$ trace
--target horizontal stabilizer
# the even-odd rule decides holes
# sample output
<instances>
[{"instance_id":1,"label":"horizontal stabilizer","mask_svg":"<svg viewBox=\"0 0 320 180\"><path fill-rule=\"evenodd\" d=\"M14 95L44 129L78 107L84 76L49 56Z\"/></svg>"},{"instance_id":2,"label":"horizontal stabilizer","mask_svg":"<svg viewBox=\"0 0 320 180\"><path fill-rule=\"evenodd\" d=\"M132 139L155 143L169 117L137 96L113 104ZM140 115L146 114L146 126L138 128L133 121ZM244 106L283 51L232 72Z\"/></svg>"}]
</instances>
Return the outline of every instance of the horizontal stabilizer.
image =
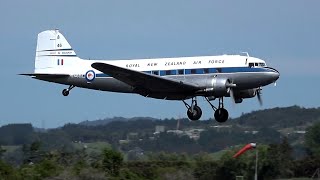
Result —
<instances>
[{"instance_id":1,"label":"horizontal stabilizer","mask_svg":"<svg viewBox=\"0 0 320 180\"><path fill-rule=\"evenodd\" d=\"M45 74L35 73L31 73L29 74L18 74L20 75L29 76L39 78L65 78L70 76L67 74Z\"/></svg>"}]
</instances>

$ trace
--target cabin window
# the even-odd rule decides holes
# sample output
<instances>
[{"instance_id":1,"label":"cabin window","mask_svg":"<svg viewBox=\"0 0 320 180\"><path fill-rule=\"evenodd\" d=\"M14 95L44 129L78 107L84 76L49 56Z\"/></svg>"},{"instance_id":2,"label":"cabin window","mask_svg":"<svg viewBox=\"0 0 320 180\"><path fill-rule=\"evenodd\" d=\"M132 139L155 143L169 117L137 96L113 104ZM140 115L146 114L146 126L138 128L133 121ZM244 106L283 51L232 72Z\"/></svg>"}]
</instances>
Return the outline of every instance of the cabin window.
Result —
<instances>
[{"instance_id":1,"label":"cabin window","mask_svg":"<svg viewBox=\"0 0 320 180\"><path fill-rule=\"evenodd\" d=\"M208 74L209 72L209 68L204 68L203 70L204 74Z\"/></svg>"},{"instance_id":2,"label":"cabin window","mask_svg":"<svg viewBox=\"0 0 320 180\"><path fill-rule=\"evenodd\" d=\"M191 69L191 74L196 74L196 69Z\"/></svg>"},{"instance_id":3,"label":"cabin window","mask_svg":"<svg viewBox=\"0 0 320 180\"><path fill-rule=\"evenodd\" d=\"M204 74L204 69L196 69L196 74Z\"/></svg>"},{"instance_id":4,"label":"cabin window","mask_svg":"<svg viewBox=\"0 0 320 180\"><path fill-rule=\"evenodd\" d=\"M166 70L168 71L165 71L165 75L171 75L171 71L170 70Z\"/></svg>"},{"instance_id":5,"label":"cabin window","mask_svg":"<svg viewBox=\"0 0 320 180\"><path fill-rule=\"evenodd\" d=\"M152 71L152 74L157 75L159 75L159 71Z\"/></svg>"},{"instance_id":6,"label":"cabin window","mask_svg":"<svg viewBox=\"0 0 320 180\"><path fill-rule=\"evenodd\" d=\"M209 68L209 73L216 73L217 72L216 68Z\"/></svg>"},{"instance_id":7,"label":"cabin window","mask_svg":"<svg viewBox=\"0 0 320 180\"><path fill-rule=\"evenodd\" d=\"M255 66L258 66L258 63L255 63Z\"/></svg>"},{"instance_id":8,"label":"cabin window","mask_svg":"<svg viewBox=\"0 0 320 180\"><path fill-rule=\"evenodd\" d=\"M177 71L179 75L183 75L184 74L184 70L182 69L181 69L177 70Z\"/></svg>"},{"instance_id":9,"label":"cabin window","mask_svg":"<svg viewBox=\"0 0 320 180\"><path fill-rule=\"evenodd\" d=\"M254 63L249 63L249 67L253 67L254 65Z\"/></svg>"}]
</instances>

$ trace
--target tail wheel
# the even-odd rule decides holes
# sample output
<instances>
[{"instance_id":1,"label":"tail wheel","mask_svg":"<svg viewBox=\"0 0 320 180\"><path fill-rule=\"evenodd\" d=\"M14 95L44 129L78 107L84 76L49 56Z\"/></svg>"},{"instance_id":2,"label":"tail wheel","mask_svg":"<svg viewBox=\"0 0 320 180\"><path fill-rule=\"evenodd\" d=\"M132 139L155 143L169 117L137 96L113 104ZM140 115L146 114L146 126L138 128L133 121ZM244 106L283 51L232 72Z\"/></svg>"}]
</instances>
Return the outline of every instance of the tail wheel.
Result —
<instances>
[{"instance_id":1,"label":"tail wheel","mask_svg":"<svg viewBox=\"0 0 320 180\"><path fill-rule=\"evenodd\" d=\"M187 115L190 120L195 121L199 120L202 115L202 111L200 107L198 106L194 106L193 110L192 111L191 106L187 111Z\"/></svg>"},{"instance_id":2,"label":"tail wheel","mask_svg":"<svg viewBox=\"0 0 320 180\"><path fill-rule=\"evenodd\" d=\"M68 96L69 94L69 90L68 89L64 89L62 92L63 96Z\"/></svg>"},{"instance_id":3,"label":"tail wheel","mask_svg":"<svg viewBox=\"0 0 320 180\"><path fill-rule=\"evenodd\" d=\"M62 92L63 96L68 96L70 91L75 87L74 85L70 85L69 88L63 90Z\"/></svg>"},{"instance_id":4,"label":"tail wheel","mask_svg":"<svg viewBox=\"0 0 320 180\"><path fill-rule=\"evenodd\" d=\"M223 108L221 108L217 109L214 113L214 116L217 122L222 123L227 121L229 116L228 112L227 110Z\"/></svg>"}]
</instances>

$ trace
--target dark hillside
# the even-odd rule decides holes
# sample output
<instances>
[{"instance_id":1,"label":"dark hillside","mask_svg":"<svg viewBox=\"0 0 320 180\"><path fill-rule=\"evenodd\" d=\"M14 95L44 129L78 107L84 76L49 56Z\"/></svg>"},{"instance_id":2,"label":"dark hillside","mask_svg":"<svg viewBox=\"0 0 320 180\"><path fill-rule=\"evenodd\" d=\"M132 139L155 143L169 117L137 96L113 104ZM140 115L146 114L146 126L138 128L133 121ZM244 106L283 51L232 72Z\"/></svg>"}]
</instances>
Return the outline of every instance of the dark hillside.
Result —
<instances>
[{"instance_id":1,"label":"dark hillside","mask_svg":"<svg viewBox=\"0 0 320 180\"><path fill-rule=\"evenodd\" d=\"M87 121L80 122L79 125L92 126L99 126L106 125L112 122L117 121L122 121L127 122L127 121L144 120L148 120L150 121L157 120L157 119L149 117L136 117L130 118L118 117L114 117L112 118L108 118L96 120L90 121L87 120Z\"/></svg>"},{"instance_id":2,"label":"dark hillside","mask_svg":"<svg viewBox=\"0 0 320 180\"><path fill-rule=\"evenodd\" d=\"M163 120L151 118L120 118L118 117L104 120L92 121L88 121L77 124L67 124L62 127L40 131L33 128L31 124L13 124L0 127L0 145L15 145L20 146L24 144L29 144L35 141L39 141L43 142L43 146L48 149L56 147L66 148L71 147L70 143L86 143L105 142L121 149L125 151L129 151L137 147L147 151L156 152L164 151L167 152L177 152L196 153L200 151L209 152L214 152L239 144L244 144L250 142L255 142L267 144L280 142L283 137L287 136L290 143L296 146L302 144L304 139L304 134L307 127L320 120L320 108L303 108L296 106L291 107L277 108L256 111L245 114L238 118L231 119L226 123L220 124L211 119L194 122L184 118L179 120L179 127L177 131L177 119L165 119ZM156 132L156 127L161 130Z\"/></svg>"},{"instance_id":3,"label":"dark hillside","mask_svg":"<svg viewBox=\"0 0 320 180\"><path fill-rule=\"evenodd\" d=\"M255 111L243 115L238 118L233 119L235 123L244 126L248 126L257 128L268 127L279 129L300 126L307 126L311 125L314 121L320 121L320 108L304 108L297 106L290 106L292 107L277 108Z\"/></svg>"}]
</instances>

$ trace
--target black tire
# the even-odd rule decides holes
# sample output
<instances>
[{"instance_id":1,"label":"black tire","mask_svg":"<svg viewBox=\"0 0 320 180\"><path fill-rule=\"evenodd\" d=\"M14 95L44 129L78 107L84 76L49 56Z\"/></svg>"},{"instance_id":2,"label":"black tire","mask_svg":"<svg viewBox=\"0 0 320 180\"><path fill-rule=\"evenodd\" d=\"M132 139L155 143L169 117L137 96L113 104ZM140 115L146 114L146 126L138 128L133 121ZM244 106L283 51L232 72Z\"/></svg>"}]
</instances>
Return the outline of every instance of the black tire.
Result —
<instances>
[{"instance_id":1,"label":"black tire","mask_svg":"<svg viewBox=\"0 0 320 180\"><path fill-rule=\"evenodd\" d=\"M199 120L200 119L202 115L202 111L200 107L198 106L194 106L194 109L192 113L190 107L187 111L187 115L190 120L195 121Z\"/></svg>"},{"instance_id":2,"label":"black tire","mask_svg":"<svg viewBox=\"0 0 320 180\"><path fill-rule=\"evenodd\" d=\"M66 89L65 88L62 92L63 96L68 96L69 95L69 91Z\"/></svg>"},{"instance_id":3,"label":"black tire","mask_svg":"<svg viewBox=\"0 0 320 180\"><path fill-rule=\"evenodd\" d=\"M214 116L217 122L222 123L226 122L228 119L229 115L227 110L223 108L221 108L217 109L214 113Z\"/></svg>"}]
</instances>

